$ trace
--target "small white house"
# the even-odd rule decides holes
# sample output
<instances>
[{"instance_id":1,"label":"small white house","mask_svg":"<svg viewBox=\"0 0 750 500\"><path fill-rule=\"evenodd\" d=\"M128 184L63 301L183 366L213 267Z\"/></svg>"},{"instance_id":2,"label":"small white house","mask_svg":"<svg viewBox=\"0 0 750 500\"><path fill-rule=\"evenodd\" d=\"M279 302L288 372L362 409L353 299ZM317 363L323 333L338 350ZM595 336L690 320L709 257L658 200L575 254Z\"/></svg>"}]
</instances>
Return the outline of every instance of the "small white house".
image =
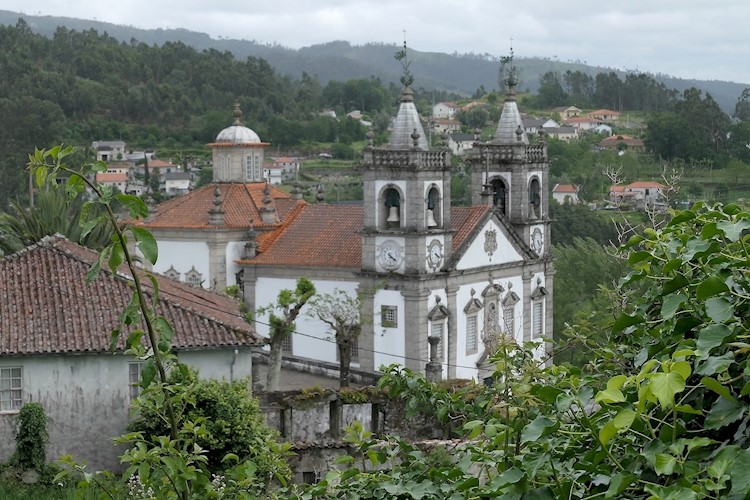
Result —
<instances>
[{"instance_id":1,"label":"small white house","mask_svg":"<svg viewBox=\"0 0 750 500\"><path fill-rule=\"evenodd\" d=\"M441 102L433 105L432 116L433 118L454 119L457 113L461 109L458 105L452 102Z\"/></svg>"},{"instance_id":2,"label":"small white house","mask_svg":"<svg viewBox=\"0 0 750 500\"><path fill-rule=\"evenodd\" d=\"M113 140L111 141L95 141L92 143L92 147L96 152L97 161L105 161L103 162L123 160L125 159L125 154L126 142L119 140Z\"/></svg>"},{"instance_id":3,"label":"small white house","mask_svg":"<svg viewBox=\"0 0 750 500\"><path fill-rule=\"evenodd\" d=\"M129 332L125 326L116 350L108 350L110 332L119 325L118 316L128 303L132 293L132 278L121 272L114 276L106 270L92 283L86 282L86 273L99 255L58 235L45 238L35 245L0 260L0 289L5 298L0 304L0 441L0 461L6 461L14 451L15 418L24 402L42 403L48 417L48 458L53 461L65 453L88 462L90 468L116 471L122 468L117 456L124 451L113 446L112 438L124 433L128 424L131 401L138 396L142 363L137 359L123 354L124 342ZM197 369L201 377L234 380L251 377L252 367L251 349L258 341L253 329L242 318L239 301L163 277L157 276L159 287L159 311L171 324L175 332L172 344L179 359ZM147 295L153 295L150 280L144 279Z\"/></svg>"},{"instance_id":4,"label":"small white house","mask_svg":"<svg viewBox=\"0 0 750 500\"><path fill-rule=\"evenodd\" d=\"M172 196L183 195L189 192L191 180L191 174L188 172L169 172L165 174L165 190L167 195Z\"/></svg>"},{"instance_id":5,"label":"small white house","mask_svg":"<svg viewBox=\"0 0 750 500\"><path fill-rule=\"evenodd\" d=\"M570 184L556 184L552 191L553 200L554 198L558 203L563 204L567 203L572 204L576 204L580 202L578 195L579 188L577 186Z\"/></svg>"}]
</instances>

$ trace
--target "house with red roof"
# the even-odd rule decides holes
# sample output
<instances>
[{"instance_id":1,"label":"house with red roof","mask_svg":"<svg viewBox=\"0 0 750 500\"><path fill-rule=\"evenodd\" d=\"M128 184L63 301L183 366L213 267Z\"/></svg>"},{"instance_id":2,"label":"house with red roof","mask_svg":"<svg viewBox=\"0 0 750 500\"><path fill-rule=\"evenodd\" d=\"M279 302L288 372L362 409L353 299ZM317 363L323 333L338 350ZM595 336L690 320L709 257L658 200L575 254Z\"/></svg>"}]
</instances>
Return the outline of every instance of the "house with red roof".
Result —
<instances>
[{"instance_id":1,"label":"house with red roof","mask_svg":"<svg viewBox=\"0 0 750 500\"><path fill-rule=\"evenodd\" d=\"M118 458L122 451L114 446L112 438L124 433L128 424L131 401L139 395L142 361L125 354L125 341L131 331L144 325L121 326L117 316L128 306L132 293L132 275L123 270L115 274L105 270L90 284L85 276L93 263L98 262L98 254L58 235L45 238L33 246L0 259L0 291L4 298L0 303L0 440L0 461L7 461L13 452L12 445L16 428L15 417L23 404L34 401L42 404L47 414L49 438L47 453L50 458L70 453L95 469L117 470L121 468ZM252 350L264 342L243 318L240 301L157 275L158 291L157 312L169 321L174 330L173 349L179 360L197 369L202 377L233 380L250 377L252 372ZM110 335L115 328L123 328L114 350L110 350ZM152 280L142 279L149 302L154 294Z\"/></svg>"},{"instance_id":2,"label":"house with red roof","mask_svg":"<svg viewBox=\"0 0 750 500\"><path fill-rule=\"evenodd\" d=\"M623 202L632 204L636 209L643 209L647 208L660 210L666 208L666 197L665 197L667 186L655 181L638 181L625 185L613 185L610 189L610 201L617 203Z\"/></svg>"},{"instance_id":3,"label":"house with red roof","mask_svg":"<svg viewBox=\"0 0 750 500\"><path fill-rule=\"evenodd\" d=\"M552 194L553 198L560 204L566 204L564 203L575 204L580 203L578 196L579 187L571 184L557 184L553 187Z\"/></svg>"},{"instance_id":4,"label":"house with red roof","mask_svg":"<svg viewBox=\"0 0 750 500\"><path fill-rule=\"evenodd\" d=\"M456 115L461 108L456 103L452 102L441 102L434 105L432 111L432 118L454 119Z\"/></svg>"},{"instance_id":5,"label":"house with red roof","mask_svg":"<svg viewBox=\"0 0 750 500\"><path fill-rule=\"evenodd\" d=\"M503 338L543 341L552 334L552 259L549 251L548 162L545 143L531 145L526 137L514 97L506 101L495 137L474 153L471 178L472 207L450 206L451 153L447 147L431 151L409 87L405 87L387 146L375 148L370 132L362 166L364 198L362 205L337 205L324 203L324 194L319 192L319 204L306 203L297 190L288 194L264 181L255 166L262 164L264 144L256 133L242 124L240 107L234 108L235 123L220 132L212 145L214 183L157 206L149 219L133 222L152 231L159 245L159 260L153 270L187 280L198 286L220 290L238 284L248 308L253 311L275 302L280 290L293 288L300 275L311 278L320 294L340 290L361 297L364 320L357 344L352 349L354 369L376 374L381 366L397 363L424 373L430 364L432 376L447 378L481 378L488 358ZM285 347L287 356L331 364L337 361L337 347L326 324L303 310ZM268 318L257 316L256 332L268 336Z\"/></svg>"}]
</instances>

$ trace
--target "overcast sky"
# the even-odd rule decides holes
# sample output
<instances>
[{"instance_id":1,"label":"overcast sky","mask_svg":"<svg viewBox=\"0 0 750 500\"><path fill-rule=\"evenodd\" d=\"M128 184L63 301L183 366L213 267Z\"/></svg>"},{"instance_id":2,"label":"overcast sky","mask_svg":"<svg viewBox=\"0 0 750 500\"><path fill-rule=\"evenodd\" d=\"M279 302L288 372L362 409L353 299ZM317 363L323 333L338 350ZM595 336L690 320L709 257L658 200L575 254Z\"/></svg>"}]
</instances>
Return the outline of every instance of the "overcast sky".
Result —
<instances>
[{"instance_id":1,"label":"overcast sky","mask_svg":"<svg viewBox=\"0 0 750 500\"><path fill-rule=\"evenodd\" d=\"M4 0L0 8L32 15L48 15L92 19L143 28L183 28L219 37L253 40L264 43L275 43L294 48L336 40L346 40L356 44L371 42L402 43L405 29L409 46L419 51L505 55L508 51L511 37L517 57L548 57L622 69L662 73L684 78L727 80L750 84L750 0L629 0L625 1L563 0L410 0L185 0L168 2L161 0L35 0Z\"/></svg>"}]
</instances>

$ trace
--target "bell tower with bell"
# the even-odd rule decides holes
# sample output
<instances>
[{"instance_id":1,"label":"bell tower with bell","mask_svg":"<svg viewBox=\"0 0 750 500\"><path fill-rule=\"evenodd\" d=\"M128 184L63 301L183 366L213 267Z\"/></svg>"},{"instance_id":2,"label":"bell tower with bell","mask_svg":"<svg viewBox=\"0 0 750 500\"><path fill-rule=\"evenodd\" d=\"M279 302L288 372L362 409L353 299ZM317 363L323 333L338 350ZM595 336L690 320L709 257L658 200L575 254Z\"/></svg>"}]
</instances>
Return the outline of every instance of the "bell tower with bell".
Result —
<instances>
[{"instance_id":1,"label":"bell tower with bell","mask_svg":"<svg viewBox=\"0 0 750 500\"><path fill-rule=\"evenodd\" d=\"M368 134L368 145L364 151L363 175L364 189L364 210L362 234L362 271L367 273L411 275L440 273L451 251L450 200L450 151L445 147L431 151L416 108L411 87L413 79L408 69L409 63L406 57L406 43L404 49L396 56L402 63L404 74L401 78L403 86L399 109L388 144L382 147L374 147L372 130Z\"/></svg>"}]
</instances>

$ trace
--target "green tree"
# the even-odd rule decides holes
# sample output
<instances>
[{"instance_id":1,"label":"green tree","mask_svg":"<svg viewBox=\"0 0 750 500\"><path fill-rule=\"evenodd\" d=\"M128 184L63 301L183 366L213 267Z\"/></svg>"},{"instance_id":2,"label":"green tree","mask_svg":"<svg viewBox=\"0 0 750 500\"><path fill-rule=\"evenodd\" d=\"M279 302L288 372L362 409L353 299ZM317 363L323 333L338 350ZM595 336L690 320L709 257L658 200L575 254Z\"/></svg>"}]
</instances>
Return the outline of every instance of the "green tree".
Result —
<instances>
[{"instance_id":1,"label":"green tree","mask_svg":"<svg viewBox=\"0 0 750 500\"><path fill-rule=\"evenodd\" d=\"M738 97L734 112L732 116L737 119L744 122L750 121L750 88L745 88L742 92L740 96Z\"/></svg>"},{"instance_id":2,"label":"green tree","mask_svg":"<svg viewBox=\"0 0 750 500\"><path fill-rule=\"evenodd\" d=\"M200 379L197 372L189 370L173 370L169 378L169 383L188 387L185 395L178 402L177 412L183 422L201 422L206 432L196 436L193 443L204 449L208 468L216 474L231 468L236 460L252 462L256 467L255 473L264 490L273 479L284 483L288 481L291 473L286 460L288 444L280 445L278 433L267 426L258 402L248 392L248 379L231 382ZM130 431L143 433L147 440L152 441L169 434L168 424L161 418L162 411L159 407L158 393L150 392L135 403L135 418L129 426ZM234 460L224 460L230 454L238 458Z\"/></svg>"},{"instance_id":3,"label":"green tree","mask_svg":"<svg viewBox=\"0 0 750 500\"><path fill-rule=\"evenodd\" d=\"M79 223L83 214L96 218L104 213L99 206L85 201L86 196L82 193L71 199L63 187L55 185L43 185L41 189L35 193L34 208L23 207L19 202L12 203L9 213L0 214L0 250L6 254L14 252L37 242L44 237L59 233L71 240L93 249L100 249L110 243L112 228L107 225L101 225L91 228L85 228Z\"/></svg>"},{"instance_id":4,"label":"green tree","mask_svg":"<svg viewBox=\"0 0 750 500\"><path fill-rule=\"evenodd\" d=\"M270 349L266 391L278 391L284 341L294 332L296 319L307 302L315 295L316 291L314 284L307 277L299 277L294 290L284 289L279 292L276 303L257 310L256 315L268 314L270 327L269 338Z\"/></svg>"},{"instance_id":5,"label":"green tree","mask_svg":"<svg viewBox=\"0 0 750 500\"><path fill-rule=\"evenodd\" d=\"M358 294L353 296L343 290L337 288L330 294L323 294L316 296L309 301L307 314L323 322L333 332L337 347L339 363L339 387L348 387L352 352L352 348L355 346L361 330L362 317L361 312L361 298Z\"/></svg>"},{"instance_id":6,"label":"green tree","mask_svg":"<svg viewBox=\"0 0 750 500\"><path fill-rule=\"evenodd\" d=\"M568 104L569 97L564 90L558 73L550 71L540 77L538 94L537 99L537 105L541 108L551 108L556 106L560 106Z\"/></svg>"}]
</instances>

